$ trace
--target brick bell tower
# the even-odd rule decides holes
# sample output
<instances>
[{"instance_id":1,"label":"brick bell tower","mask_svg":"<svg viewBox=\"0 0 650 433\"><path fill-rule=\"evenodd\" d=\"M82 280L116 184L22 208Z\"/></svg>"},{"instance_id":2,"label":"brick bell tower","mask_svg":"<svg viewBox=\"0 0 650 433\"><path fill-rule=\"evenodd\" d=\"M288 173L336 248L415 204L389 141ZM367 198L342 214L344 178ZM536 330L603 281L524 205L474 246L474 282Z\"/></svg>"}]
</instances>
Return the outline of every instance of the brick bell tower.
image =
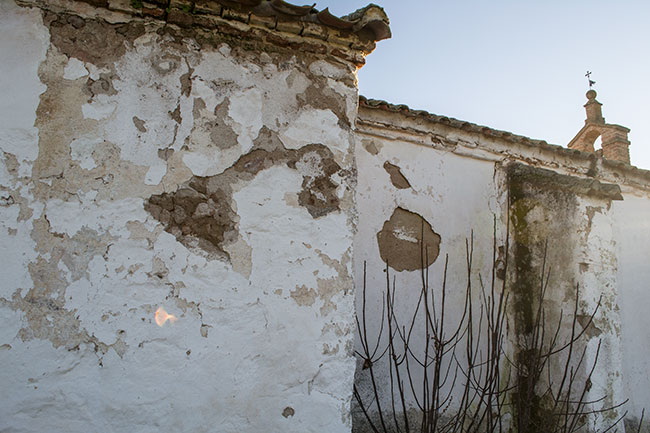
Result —
<instances>
[{"instance_id":1,"label":"brick bell tower","mask_svg":"<svg viewBox=\"0 0 650 433\"><path fill-rule=\"evenodd\" d=\"M619 125L606 123L602 113L602 104L596 100L597 92L591 88L586 94L587 102L584 106L586 110L587 117L585 121L585 125L569 143L567 148L593 153L599 153L603 158L613 160L630 163L628 134L631 130ZM602 137L602 152L594 150L594 143L598 137Z\"/></svg>"}]
</instances>

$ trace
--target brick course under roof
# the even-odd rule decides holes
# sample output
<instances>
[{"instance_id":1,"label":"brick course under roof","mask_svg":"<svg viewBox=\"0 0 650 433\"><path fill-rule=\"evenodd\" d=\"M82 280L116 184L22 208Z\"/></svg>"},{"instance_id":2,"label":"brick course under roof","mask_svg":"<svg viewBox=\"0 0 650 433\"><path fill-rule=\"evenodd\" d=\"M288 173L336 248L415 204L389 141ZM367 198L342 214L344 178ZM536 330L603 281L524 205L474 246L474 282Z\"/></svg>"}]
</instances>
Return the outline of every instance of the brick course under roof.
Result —
<instances>
[{"instance_id":1,"label":"brick course under roof","mask_svg":"<svg viewBox=\"0 0 650 433\"><path fill-rule=\"evenodd\" d=\"M150 0L146 1L118 0L77 0L97 6L138 16L146 16L166 21L184 27L196 26L203 27L206 22L205 17L212 16L253 25L261 25L271 30L277 30L332 42L353 48L357 46L364 52L374 49L374 42L392 37L388 18L382 7L372 4L343 17L338 17L331 14L327 8L321 11L315 8L316 4L302 6L289 3L282 0Z\"/></svg>"}]
</instances>

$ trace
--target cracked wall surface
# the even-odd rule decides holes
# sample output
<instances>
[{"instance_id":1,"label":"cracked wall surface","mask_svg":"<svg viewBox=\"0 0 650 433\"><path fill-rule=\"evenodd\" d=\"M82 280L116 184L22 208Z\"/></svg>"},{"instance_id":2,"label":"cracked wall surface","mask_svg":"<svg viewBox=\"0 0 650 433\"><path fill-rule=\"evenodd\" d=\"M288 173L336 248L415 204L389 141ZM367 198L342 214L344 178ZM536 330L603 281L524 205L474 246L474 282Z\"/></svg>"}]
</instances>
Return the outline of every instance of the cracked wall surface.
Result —
<instances>
[{"instance_id":1,"label":"cracked wall surface","mask_svg":"<svg viewBox=\"0 0 650 433\"><path fill-rule=\"evenodd\" d=\"M357 105L355 66L332 58L277 49L254 51L232 39L207 38L159 23L111 14L84 14L91 6L79 7L77 13L54 12L16 5L13 0L0 2L0 43L5 59L0 77L0 149L0 233L4 275L0 298L0 362L1 366L0 431L149 431L155 428L182 432L221 431L349 432L349 409L354 371L352 241L355 219L352 127ZM153 316L160 307L178 319L157 327Z\"/></svg>"}]
</instances>

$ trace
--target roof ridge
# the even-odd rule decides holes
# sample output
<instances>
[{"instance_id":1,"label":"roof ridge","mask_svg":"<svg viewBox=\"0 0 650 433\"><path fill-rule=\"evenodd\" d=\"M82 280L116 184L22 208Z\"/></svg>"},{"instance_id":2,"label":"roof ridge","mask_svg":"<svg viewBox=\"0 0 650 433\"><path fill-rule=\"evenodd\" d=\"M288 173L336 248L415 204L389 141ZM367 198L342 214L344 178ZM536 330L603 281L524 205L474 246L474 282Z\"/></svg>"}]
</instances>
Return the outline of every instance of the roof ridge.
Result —
<instances>
[{"instance_id":1,"label":"roof ridge","mask_svg":"<svg viewBox=\"0 0 650 433\"><path fill-rule=\"evenodd\" d=\"M549 143L545 140L535 139L505 131L445 116L437 115L424 110L414 110L404 104L393 104L383 100L371 99L359 94L359 105L366 108L383 110L411 117L417 117L458 129L483 135L487 137L498 138L512 143L544 149L554 152L559 152L568 156L589 159L598 158L595 154L569 148L559 145ZM632 173L650 182L650 170L642 169L628 163L615 160L600 158L603 165L610 168Z\"/></svg>"},{"instance_id":2,"label":"roof ridge","mask_svg":"<svg viewBox=\"0 0 650 433\"><path fill-rule=\"evenodd\" d=\"M443 123L453 127L492 136L497 136L502 138L507 137L511 141L523 141L551 146L561 146L549 143L546 140L536 139L506 131L447 116L439 115L423 110L412 109L408 105L402 104L393 104L383 100L371 99L361 95L359 97L361 105L371 108L377 108L389 111L402 113L414 117L420 117L429 119L437 123Z\"/></svg>"}]
</instances>

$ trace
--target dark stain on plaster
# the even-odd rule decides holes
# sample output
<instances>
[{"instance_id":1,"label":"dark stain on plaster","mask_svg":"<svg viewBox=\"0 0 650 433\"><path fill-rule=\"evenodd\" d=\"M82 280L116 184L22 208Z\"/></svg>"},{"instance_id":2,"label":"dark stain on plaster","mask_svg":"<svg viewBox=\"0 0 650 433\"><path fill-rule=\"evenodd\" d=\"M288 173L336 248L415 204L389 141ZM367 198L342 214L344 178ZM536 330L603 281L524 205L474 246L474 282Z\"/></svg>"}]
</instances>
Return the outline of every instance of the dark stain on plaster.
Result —
<instances>
[{"instance_id":1,"label":"dark stain on plaster","mask_svg":"<svg viewBox=\"0 0 650 433\"><path fill-rule=\"evenodd\" d=\"M330 88L326 77L311 77L312 84L301 94L297 95L297 100L300 106L304 106L308 105L316 109L330 110L338 117L338 125L344 130L350 130L350 124L349 119L346 113L346 99L334 90Z\"/></svg>"},{"instance_id":2,"label":"dark stain on plaster","mask_svg":"<svg viewBox=\"0 0 650 433\"><path fill-rule=\"evenodd\" d=\"M512 250L515 266L511 268L513 280L512 289L514 297L513 302L515 313L515 332L520 335L527 335L533 331L534 312L537 308L539 293L537 289L540 285L540 268L544 259L547 240L553 240L546 253L549 263L557 261L569 265L573 259L572 237L560 232L574 220L577 209L577 191L583 191L580 178L575 179L546 170L512 163L508 168L509 214L511 225ZM552 278L560 280L566 278L570 280L572 276L565 267L556 269ZM573 281L568 281L569 287L573 286Z\"/></svg>"},{"instance_id":3,"label":"dark stain on plaster","mask_svg":"<svg viewBox=\"0 0 650 433\"><path fill-rule=\"evenodd\" d=\"M105 94L111 96L118 94L113 85L113 80L117 77L113 74L107 73L100 73L98 80L94 80L88 77L84 91L92 97L101 94Z\"/></svg>"},{"instance_id":4,"label":"dark stain on plaster","mask_svg":"<svg viewBox=\"0 0 650 433\"><path fill-rule=\"evenodd\" d=\"M177 104L176 108L172 111L168 111L170 118L180 125L182 123L181 110L180 104Z\"/></svg>"},{"instance_id":5,"label":"dark stain on plaster","mask_svg":"<svg viewBox=\"0 0 650 433\"><path fill-rule=\"evenodd\" d=\"M534 179L536 188L551 191L556 190L570 192L574 194L609 200L623 200L620 187L615 184L604 183L591 178L581 178L567 175L559 174L554 171L520 164L512 164L508 166L508 176L511 181L518 182L530 183L530 179Z\"/></svg>"},{"instance_id":6,"label":"dark stain on plaster","mask_svg":"<svg viewBox=\"0 0 650 433\"><path fill-rule=\"evenodd\" d=\"M576 263L580 272L588 271L588 264L578 264L575 249L578 239L586 233L568 232L566 227L576 227L580 217L578 197L588 197L606 201L622 199L620 188L616 185L602 183L594 179L562 175L549 170L518 164L510 164L507 168L511 249L514 266L509 266L507 278L511 280L511 288L515 338L519 341L529 341L535 330L535 318L539 308L542 267L546 264L547 291L544 302L549 299L570 299L575 297ZM524 395L535 396L534 390L529 389L535 382L527 372L534 370L529 368L539 356L535 349L525 349L517 347L518 351L514 355L517 371L518 388ZM543 425L544 420L550 415L543 399L537 396L524 408L528 413L514 415L532 419L534 424ZM559 308L547 308L545 323L558 323ZM587 236L591 228L591 220L599 208L587 207L588 224L586 230ZM586 332L588 337L597 336L602 330L590 325ZM583 327L587 325L589 316L579 314L577 320ZM552 333L555 329L553 324L553 329L545 329Z\"/></svg>"},{"instance_id":7,"label":"dark stain on plaster","mask_svg":"<svg viewBox=\"0 0 650 433\"><path fill-rule=\"evenodd\" d=\"M383 167L390 177L391 182L396 188L401 189L407 189L412 187L409 182L404 175L403 175L399 166L390 163L390 162L386 161L383 166Z\"/></svg>"},{"instance_id":8,"label":"dark stain on plaster","mask_svg":"<svg viewBox=\"0 0 650 433\"><path fill-rule=\"evenodd\" d=\"M238 136L233 130L231 126L227 125L224 120L228 117L230 102L227 97L222 103L217 105L214 110L216 118L210 126L210 136L211 140L218 148L227 149L236 145Z\"/></svg>"},{"instance_id":9,"label":"dark stain on plaster","mask_svg":"<svg viewBox=\"0 0 650 433\"><path fill-rule=\"evenodd\" d=\"M168 53L161 54L155 54L151 60L151 64L152 68L162 76L166 75L176 70L180 65L182 60L179 56Z\"/></svg>"},{"instance_id":10,"label":"dark stain on plaster","mask_svg":"<svg viewBox=\"0 0 650 433\"><path fill-rule=\"evenodd\" d=\"M133 116L132 120L134 125L139 132L143 133L147 132L147 130L145 126L145 121L144 121L136 116Z\"/></svg>"},{"instance_id":11,"label":"dark stain on plaster","mask_svg":"<svg viewBox=\"0 0 650 433\"><path fill-rule=\"evenodd\" d=\"M378 147L376 142L367 139L363 139L362 142L363 147L366 151L372 155L376 155L380 153L381 146Z\"/></svg>"},{"instance_id":12,"label":"dark stain on plaster","mask_svg":"<svg viewBox=\"0 0 650 433\"><path fill-rule=\"evenodd\" d=\"M190 67L188 62L188 72L180 76L181 92L182 95L187 97L191 94L192 86L192 74L194 73L194 69Z\"/></svg>"},{"instance_id":13,"label":"dark stain on plaster","mask_svg":"<svg viewBox=\"0 0 650 433\"><path fill-rule=\"evenodd\" d=\"M299 195L299 204L306 208L314 219L339 210L339 201L336 191L338 184L331 177L336 173L341 172L341 167L336 163L330 150L322 144L309 144L297 150L285 149L275 133L264 127L255 142L252 150L243 156L223 173L208 177L195 176L180 186L175 192L153 195L146 202L145 209L164 226L166 231L174 235L180 242L189 247L199 247L220 257L230 259L224 247L238 239L237 224L239 219L232 206L232 184L241 181L250 181L261 171L280 164L296 170L303 175L302 189Z\"/></svg>"},{"instance_id":14,"label":"dark stain on plaster","mask_svg":"<svg viewBox=\"0 0 650 433\"><path fill-rule=\"evenodd\" d=\"M173 155L174 153L174 149L170 148L167 148L163 149L159 149L157 153L159 158L164 161L168 161Z\"/></svg>"},{"instance_id":15,"label":"dark stain on plaster","mask_svg":"<svg viewBox=\"0 0 650 433\"><path fill-rule=\"evenodd\" d=\"M574 238L565 231L576 218L578 196L587 196L608 201L622 199L619 185L602 183L594 179L588 179L559 174L549 170L518 164L511 164L507 167L509 198L509 209L514 260L513 277L514 307L517 317L517 333L525 335L532 332L534 311L539 293L532 289L539 287L540 269L548 240L547 263L560 263L566 265L553 267L554 271L551 277L559 283L567 286L566 290L573 292L573 275L570 269L572 264L577 263L573 254ZM586 230L591 230L591 220L597 208L587 207L588 226Z\"/></svg>"},{"instance_id":16,"label":"dark stain on plaster","mask_svg":"<svg viewBox=\"0 0 650 433\"><path fill-rule=\"evenodd\" d=\"M85 62L90 62L100 67L109 65L124 55L128 44L145 33L144 23L138 22L131 22L123 24L110 24L100 19L84 19L77 16L60 13L56 14L45 12L44 22L50 28L51 41L61 52L69 57L74 57Z\"/></svg>"},{"instance_id":17,"label":"dark stain on plaster","mask_svg":"<svg viewBox=\"0 0 650 433\"><path fill-rule=\"evenodd\" d=\"M441 239L440 235L434 232L431 224L418 214L399 207L397 207L390 218L384 224L377 236L381 259L389 266L398 271L414 271L431 265L438 258Z\"/></svg>"},{"instance_id":18,"label":"dark stain on plaster","mask_svg":"<svg viewBox=\"0 0 650 433\"><path fill-rule=\"evenodd\" d=\"M282 416L286 418L292 417L295 415L295 411L292 407L288 406L286 407L285 407L282 413Z\"/></svg>"}]
</instances>

